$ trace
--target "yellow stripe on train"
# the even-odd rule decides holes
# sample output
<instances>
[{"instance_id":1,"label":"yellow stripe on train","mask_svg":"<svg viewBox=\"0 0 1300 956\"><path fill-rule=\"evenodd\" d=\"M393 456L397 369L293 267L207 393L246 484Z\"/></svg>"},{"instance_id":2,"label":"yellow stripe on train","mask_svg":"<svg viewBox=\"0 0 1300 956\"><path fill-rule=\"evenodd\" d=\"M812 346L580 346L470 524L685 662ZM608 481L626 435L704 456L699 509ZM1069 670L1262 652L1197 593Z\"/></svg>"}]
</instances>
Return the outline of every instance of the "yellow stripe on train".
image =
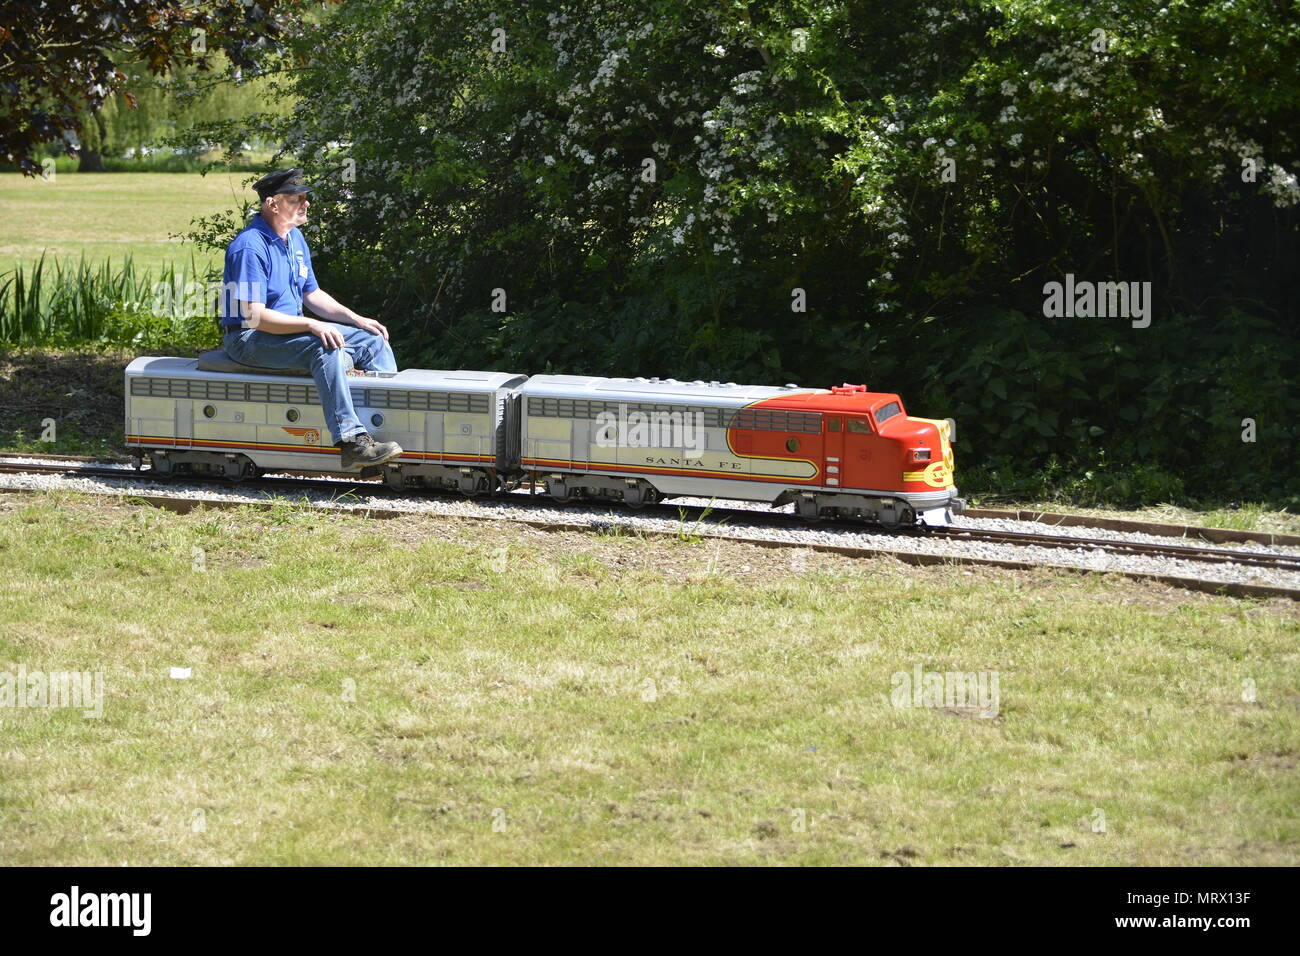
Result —
<instances>
[{"instance_id":1,"label":"yellow stripe on train","mask_svg":"<svg viewBox=\"0 0 1300 956\"><path fill-rule=\"evenodd\" d=\"M931 487L942 488L949 486L951 482L950 466L944 461L937 461L932 463L922 471L902 472L902 480L906 482L923 482Z\"/></svg>"}]
</instances>

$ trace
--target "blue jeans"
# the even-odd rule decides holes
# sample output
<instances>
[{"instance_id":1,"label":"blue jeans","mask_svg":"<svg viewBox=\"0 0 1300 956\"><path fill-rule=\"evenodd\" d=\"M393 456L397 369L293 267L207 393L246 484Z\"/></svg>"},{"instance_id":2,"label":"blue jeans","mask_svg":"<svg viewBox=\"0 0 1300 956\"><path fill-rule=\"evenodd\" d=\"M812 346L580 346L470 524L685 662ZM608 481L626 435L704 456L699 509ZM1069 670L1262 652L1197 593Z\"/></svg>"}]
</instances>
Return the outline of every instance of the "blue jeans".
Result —
<instances>
[{"instance_id":1,"label":"blue jeans","mask_svg":"<svg viewBox=\"0 0 1300 956\"><path fill-rule=\"evenodd\" d=\"M353 406L343 358L345 349L351 356L357 369L398 372L394 353L384 336L349 325L336 323L337 330L343 335L346 344L341 348L324 346L317 337L309 333L277 334L253 329L231 328L223 334L223 346L228 356L239 363L262 368L292 368L309 369L315 382L326 422L335 444L352 439L367 431L358 419Z\"/></svg>"}]
</instances>

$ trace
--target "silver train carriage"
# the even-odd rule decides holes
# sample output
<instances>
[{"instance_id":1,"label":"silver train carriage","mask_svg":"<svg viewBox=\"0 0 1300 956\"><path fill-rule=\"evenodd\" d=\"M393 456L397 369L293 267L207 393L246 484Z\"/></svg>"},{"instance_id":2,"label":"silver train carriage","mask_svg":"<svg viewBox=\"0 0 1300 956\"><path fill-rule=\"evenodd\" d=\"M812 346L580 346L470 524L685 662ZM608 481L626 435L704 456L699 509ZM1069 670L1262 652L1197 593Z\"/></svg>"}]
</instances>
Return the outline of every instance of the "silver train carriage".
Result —
<instances>
[{"instance_id":1,"label":"silver train carriage","mask_svg":"<svg viewBox=\"0 0 1300 956\"><path fill-rule=\"evenodd\" d=\"M194 358L139 357L125 370L126 444L141 458L147 456L160 474L215 474L236 478L274 471L339 473L341 451L333 446L313 380L306 370L260 369L235 363L219 350ZM394 440L404 448L401 457L362 476L381 475L392 486L443 488L474 495L494 491L515 468L512 390L526 379L510 373L408 369L393 374L349 369L351 397L360 421L377 440Z\"/></svg>"}]
</instances>

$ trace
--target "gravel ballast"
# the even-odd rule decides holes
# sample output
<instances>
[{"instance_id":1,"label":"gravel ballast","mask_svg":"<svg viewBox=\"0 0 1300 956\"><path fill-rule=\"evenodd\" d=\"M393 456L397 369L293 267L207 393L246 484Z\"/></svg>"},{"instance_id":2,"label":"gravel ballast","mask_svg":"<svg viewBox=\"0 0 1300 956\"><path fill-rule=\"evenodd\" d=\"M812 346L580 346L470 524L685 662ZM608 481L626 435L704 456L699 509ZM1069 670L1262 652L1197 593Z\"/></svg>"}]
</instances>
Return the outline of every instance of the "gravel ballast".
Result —
<instances>
[{"instance_id":1,"label":"gravel ballast","mask_svg":"<svg viewBox=\"0 0 1300 956\"><path fill-rule=\"evenodd\" d=\"M934 538L869 530L848 524L808 527L792 519L788 528L746 523L731 514L720 528L707 517L699 523L688 517L682 520L641 513L620 506L567 508L520 491L500 499L465 499L447 495L367 495L363 490L344 500L319 487L293 492L292 503L361 511L372 508L461 517L484 517L586 525L594 529L617 527L629 531L685 532L704 537L715 535L801 546L834 546L986 560L1021 561L1102 571L1170 575L1207 581L1300 589L1300 573L1233 563L1209 563L1171 557L1115 554L1088 547L1066 548ZM0 489L59 490L115 495L144 494L213 501L258 503L285 499L284 492L247 487L151 480L122 464L123 478L8 473L0 474ZM956 527L1090 538L1102 542L1131 542L1170 545L1181 541L1140 533L1076 527L1056 529L1031 522L958 516ZM1218 549L1261 555L1300 555L1299 548L1217 545ZM772 511L766 505L720 499L711 504L731 510ZM670 500L669 505L708 506L705 499L681 498ZM39 463L36 459L8 456L0 460L16 464ZM340 489L365 487L338 478Z\"/></svg>"}]
</instances>

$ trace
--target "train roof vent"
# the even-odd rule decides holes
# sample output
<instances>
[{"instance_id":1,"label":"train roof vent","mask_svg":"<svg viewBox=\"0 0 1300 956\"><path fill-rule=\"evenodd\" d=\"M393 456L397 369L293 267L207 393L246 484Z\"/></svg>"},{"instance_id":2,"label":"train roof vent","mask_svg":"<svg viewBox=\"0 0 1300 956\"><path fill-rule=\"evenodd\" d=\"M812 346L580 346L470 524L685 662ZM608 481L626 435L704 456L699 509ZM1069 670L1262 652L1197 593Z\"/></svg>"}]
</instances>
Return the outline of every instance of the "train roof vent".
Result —
<instances>
[{"instance_id":1,"label":"train roof vent","mask_svg":"<svg viewBox=\"0 0 1300 956\"><path fill-rule=\"evenodd\" d=\"M716 380L713 380L708 383L710 387L718 387L720 384L720 382Z\"/></svg>"},{"instance_id":2,"label":"train roof vent","mask_svg":"<svg viewBox=\"0 0 1300 956\"><path fill-rule=\"evenodd\" d=\"M800 387L796 384L792 383L786 383L783 387L787 389L796 389Z\"/></svg>"},{"instance_id":3,"label":"train roof vent","mask_svg":"<svg viewBox=\"0 0 1300 956\"><path fill-rule=\"evenodd\" d=\"M853 385L845 382L842 386L833 386L831 390L832 394L845 394L866 393L867 387L863 384Z\"/></svg>"}]
</instances>

